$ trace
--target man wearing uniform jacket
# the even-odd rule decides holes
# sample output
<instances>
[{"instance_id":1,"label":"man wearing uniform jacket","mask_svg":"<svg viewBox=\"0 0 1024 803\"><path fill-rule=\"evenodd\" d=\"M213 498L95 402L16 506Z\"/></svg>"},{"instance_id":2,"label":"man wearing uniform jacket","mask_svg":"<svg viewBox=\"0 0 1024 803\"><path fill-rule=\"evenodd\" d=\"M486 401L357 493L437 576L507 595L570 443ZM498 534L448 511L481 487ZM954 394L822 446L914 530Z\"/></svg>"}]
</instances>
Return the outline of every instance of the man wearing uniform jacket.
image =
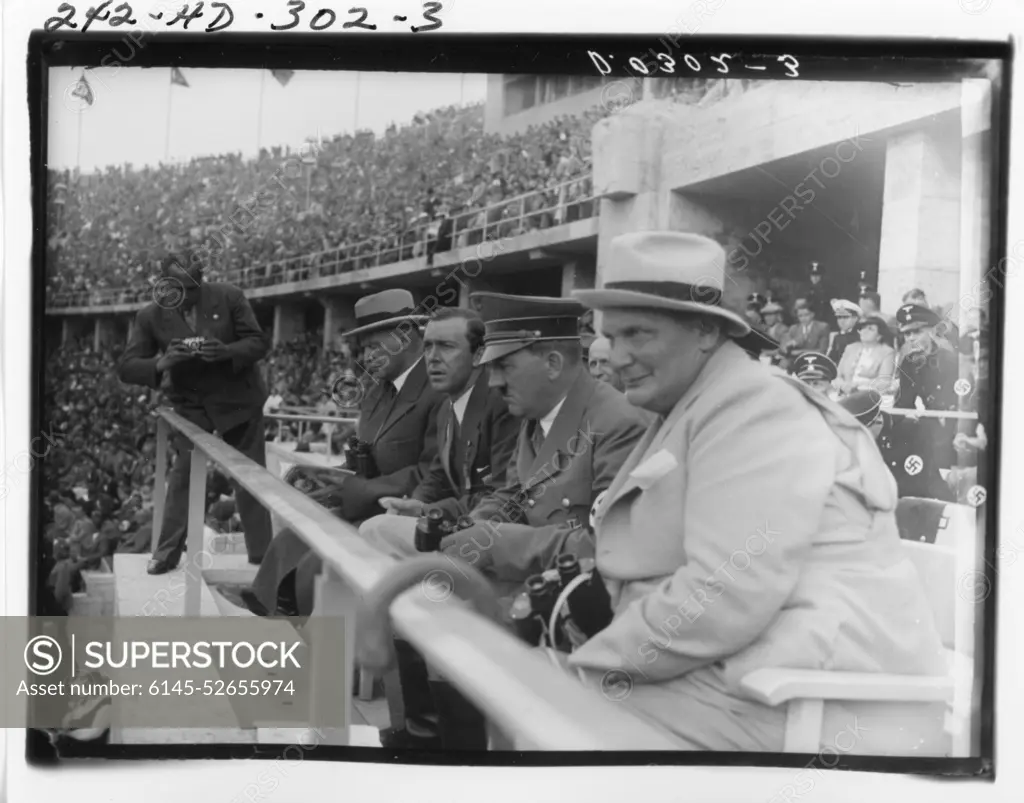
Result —
<instances>
[{"instance_id":1,"label":"man wearing uniform jacket","mask_svg":"<svg viewBox=\"0 0 1024 803\"><path fill-rule=\"evenodd\" d=\"M362 298L354 305L357 327L346 334L347 338L357 338L367 375L359 386L348 388L359 400L358 439L370 445L377 476L366 478L338 470L328 487L314 495L315 500L356 526L368 517L384 512L378 501L385 497L400 497L412 492L428 472L437 452L436 417L443 397L431 388L423 361L423 345L419 327L426 317L414 314L413 296L407 290L393 289ZM243 594L247 604L257 613L278 610L306 615L312 610L313 581L319 572L321 561L294 532L287 528L276 535L250 591Z\"/></svg>"},{"instance_id":2,"label":"man wearing uniform jacket","mask_svg":"<svg viewBox=\"0 0 1024 803\"><path fill-rule=\"evenodd\" d=\"M477 524L442 539L441 551L472 564L492 580L500 593L508 594L518 589L529 576L552 567L559 554L570 553L589 558L595 554L587 520L595 498L606 489L646 427L642 412L609 384L591 378L584 358L577 325L583 308L574 300L479 293L472 295L486 324L485 347L479 363L490 366L490 386L501 394L511 413L521 418L515 450L509 463L504 486L485 495L469 514ZM387 747L486 750L487 740L484 718L459 692L434 673L430 675L432 711L425 704L406 711L405 730L382 733L382 743ZM411 686L403 674L403 698L408 704ZM400 667L411 664L399 649ZM411 699L423 701L423 694Z\"/></svg>"},{"instance_id":3,"label":"man wearing uniform jacket","mask_svg":"<svg viewBox=\"0 0 1024 803\"><path fill-rule=\"evenodd\" d=\"M179 415L207 431L217 431L224 441L261 465L265 465L265 447L262 408L268 394L257 364L270 347L242 291L229 284L203 282L202 263L194 252L182 252L163 259L161 280L155 289L155 301L138 312L117 373L121 381L157 389L165 386L168 400ZM173 435L177 456L169 474L166 501L158 545L146 570L151 574L162 574L177 567L184 549L188 515L189 471L192 442L185 437ZM233 483L250 563L260 563L270 543L272 527L269 513L246 490ZM194 337L191 346L184 341Z\"/></svg>"},{"instance_id":4,"label":"man wearing uniform jacket","mask_svg":"<svg viewBox=\"0 0 1024 803\"><path fill-rule=\"evenodd\" d=\"M646 428L645 415L610 385L593 379L583 358L577 325L584 308L570 299L508 296L494 293L475 293L471 298L478 302L487 330L481 363L490 365L490 386L500 391L513 414L522 417L516 450L509 465L505 485L484 497L469 515L477 524L443 539L442 550L471 564L495 580L499 590L512 591L532 575L552 567L558 555L569 551L580 557L593 557L593 543L588 527L589 512L597 496L607 487Z\"/></svg>"}]
</instances>

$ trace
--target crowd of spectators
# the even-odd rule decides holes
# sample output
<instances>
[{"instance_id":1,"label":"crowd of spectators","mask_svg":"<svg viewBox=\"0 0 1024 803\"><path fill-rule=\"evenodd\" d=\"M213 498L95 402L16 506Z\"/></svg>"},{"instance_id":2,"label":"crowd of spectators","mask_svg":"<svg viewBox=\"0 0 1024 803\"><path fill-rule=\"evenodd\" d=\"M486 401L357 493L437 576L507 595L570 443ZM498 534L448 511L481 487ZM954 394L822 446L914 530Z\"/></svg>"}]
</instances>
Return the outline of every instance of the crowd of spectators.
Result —
<instances>
[{"instance_id":1,"label":"crowd of spectators","mask_svg":"<svg viewBox=\"0 0 1024 803\"><path fill-rule=\"evenodd\" d=\"M600 105L580 115L564 115L510 137L483 133L483 104L434 110L401 127L393 125L379 136L367 130L310 143L297 151L264 148L255 160L231 154L155 166L112 166L91 175L49 172L48 289L50 293L89 292L94 298L113 288L130 288L123 300L147 293L152 262L165 250L187 244L205 249L210 279L225 278L243 287L271 284L320 272L337 273L479 242L486 236L505 236L590 216L590 128L607 111ZM522 200L518 196L546 189L550 191Z\"/></svg>"}]
</instances>

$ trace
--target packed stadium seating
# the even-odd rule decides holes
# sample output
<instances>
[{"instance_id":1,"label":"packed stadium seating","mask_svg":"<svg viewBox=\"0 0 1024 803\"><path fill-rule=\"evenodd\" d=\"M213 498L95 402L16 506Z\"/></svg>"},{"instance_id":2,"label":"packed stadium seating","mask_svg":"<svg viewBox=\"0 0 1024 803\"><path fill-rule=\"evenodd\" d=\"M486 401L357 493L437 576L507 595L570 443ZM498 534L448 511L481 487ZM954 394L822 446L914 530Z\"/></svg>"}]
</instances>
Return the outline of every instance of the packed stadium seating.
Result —
<instances>
[{"instance_id":1,"label":"packed stadium seating","mask_svg":"<svg viewBox=\"0 0 1024 803\"><path fill-rule=\"evenodd\" d=\"M131 288L124 301L146 292L154 261L166 250L186 243L205 248L209 278L228 277L245 286L238 272L246 268L264 284L284 281L282 266L294 260L308 269L342 249L352 258L345 267L356 267L356 258L384 253L379 262L395 262L423 252L419 244L429 228L435 232L446 215L454 220L453 240L476 223L499 226L506 235L518 196L533 193L518 226L543 229L557 221L547 212L560 199L537 191L570 183L566 204L589 196L591 126L608 111L600 105L579 116L563 116L518 135L503 137L483 132L483 106L439 108L378 136L368 131L339 135L303 149L301 157L275 148L247 161L235 153L155 167L109 166L106 170L83 176L50 171L47 290L51 305L65 306L71 294L90 300L114 288ZM270 272L252 269L273 262Z\"/></svg>"}]
</instances>

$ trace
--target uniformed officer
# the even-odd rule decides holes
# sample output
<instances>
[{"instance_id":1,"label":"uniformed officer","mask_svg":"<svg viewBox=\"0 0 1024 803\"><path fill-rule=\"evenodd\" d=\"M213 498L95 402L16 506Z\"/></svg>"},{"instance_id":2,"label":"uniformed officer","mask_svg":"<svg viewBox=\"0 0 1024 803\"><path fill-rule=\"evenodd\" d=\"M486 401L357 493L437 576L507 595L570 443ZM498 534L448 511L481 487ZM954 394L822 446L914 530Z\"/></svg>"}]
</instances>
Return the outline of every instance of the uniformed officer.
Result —
<instances>
[{"instance_id":1,"label":"uniformed officer","mask_svg":"<svg viewBox=\"0 0 1024 803\"><path fill-rule=\"evenodd\" d=\"M897 324L905 341L899 352L898 364L899 386L893 406L897 408L914 410L919 400L925 410L956 411L960 405L955 386L959 371L959 359L945 338L938 336L935 330L940 322L938 315L927 307L915 304L904 304L897 312ZM955 458L952 444L957 430L957 420L929 418L922 422L924 430L935 443L937 459L941 468L949 468Z\"/></svg>"},{"instance_id":2,"label":"uniformed officer","mask_svg":"<svg viewBox=\"0 0 1024 803\"><path fill-rule=\"evenodd\" d=\"M577 320L585 309L576 300L476 293L471 298L485 322L484 350L478 363L490 366L490 387L499 391L511 414L522 419L517 443L507 469L505 486L484 496L469 514L476 524L442 539L441 550L469 563L488 576L503 595L518 591L528 577L553 567L560 553L593 558L594 549L588 514L599 493L605 491L646 429L647 419L612 385L593 379L583 356ZM435 676L431 681L440 738L444 749L486 749L485 721L459 693ZM398 741L404 747L430 747L431 741L407 732Z\"/></svg>"},{"instance_id":3,"label":"uniformed officer","mask_svg":"<svg viewBox=\"0 0 1024 803\"><path fill-rule=\"evenodd\" d=\"M816 352L805 352L796 359L790 369L790 374L826 396L830 396L833 390L832 383L837 375L837 367L826 355Z\"/></svg>"},{"instance_id":4,"label":"uniformed officer","mask_svg":"<svg viewBox=\"0 0 1024 803\"><path fill-rule=\"evenodd\" d=\"M838 365L847 346L861 341L857 326L863 315L861 308L856 304L846 299L832 299L831 304L838 326L838 331L830 333L830 341L827 355L832 362Z\"/></svg>"},{"instance_id":5,"label":"uniformed officer","mask_svg":"<svg viewBox=\"0 0 1024 803\"><path fill-rule=\"evenodd\" d=\"M814 313L817 320L825 324L829 330L835 329L835 324L830 303L829 295L825 286L824 273L818 262L812 262L809 271L809 277L812 288L803 296Z\"/></svg>"},{"instance_id":6,"label":"uniformed officer","mask_svg":"<svg viewBox=\"0 0 1024 803\"><path fill-rule=\"evenodd\" d=\"M940 500L948 502L955 501L955 495L941 475L934 451L934 444L930 441L926 430L922 430L921 422L904 417L885 413L881 408L882 396L874 390L863 390L854 392L840 400L840 404L850 412L871 431L886 464L896 480L899 497L920 497Z\"/></svg>"}]
</instances>

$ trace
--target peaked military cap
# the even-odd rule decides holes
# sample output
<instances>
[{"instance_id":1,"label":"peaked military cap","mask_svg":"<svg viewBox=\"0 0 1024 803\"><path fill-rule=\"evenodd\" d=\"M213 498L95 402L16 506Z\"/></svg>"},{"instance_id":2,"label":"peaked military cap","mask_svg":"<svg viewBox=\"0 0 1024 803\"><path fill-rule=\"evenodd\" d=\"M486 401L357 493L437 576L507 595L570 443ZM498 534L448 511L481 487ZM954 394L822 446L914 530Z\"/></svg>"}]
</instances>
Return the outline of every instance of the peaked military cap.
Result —
<instances>
[{"instance_id":1,"label":"peaked military cap","mask_svg":"<svg viewBox=\"0 0 1024 803\"><path fill-rule=\"evenodd\" d=\"M842 398L838 403L855 417L862 424L868 427L875 419L881 410L882 396L876 390L860 390L852 393Z\"/></svg>"},{"instance_id":2,"label":"peaked military cap","mask_svg":"<svg viewBox=\"0 0 1024 803\"><path fill-rule=\"evenodd\" d=\"M810 276L819 275L824 275L818 262L812 262L810 266L809 273Z\"/></svg>"},{"instance_id":3,"label":"peaked military cap","mask_svg":"<svg viewBox=\"0 0 1024 803\"><path fill-rule=\"evenodd\" d=\"M580 340L579 319L585 312L583 305L574 299L528 296L518 296L487 292L471 293L470 300L480 314L485 324L484 349L479 364L488 363L541 341L564 340Z\"/></svg>"},{"instance_id":4,"label":"peaked military cap","mask_svg":"<svg viewBox=\"0 0 1024 803\"><path fill-rule=\"evenodd\" d=\"M768 303L764 295L755 291L749 295L747 299L747 304L748 308L756 308L760 310L762 308Z\"/></svg>"},{"instance_id":5,"label":"peaked military cap","mask_svg":"<svg viewBox=\"0 0 1024 803\"><path fill-rule=\"evenodd\" d=\"M791 374L802 380L834 380L837 376L837 367L827 356L818 352L805 352L795 359L790 370Z\"/></svg>"},{"instance_id":6,"label":"peaked military cap","mask_svg":"<svg viewBox=\"0 0 1024 803\"><path fill-rule=\"evenodd\" d=\"M898 310L896 318L900 332L906 332L937 325L940 321L939 316L932 310L924 306L913 304L905 304Z\"/></svg>"}]
</instances>

